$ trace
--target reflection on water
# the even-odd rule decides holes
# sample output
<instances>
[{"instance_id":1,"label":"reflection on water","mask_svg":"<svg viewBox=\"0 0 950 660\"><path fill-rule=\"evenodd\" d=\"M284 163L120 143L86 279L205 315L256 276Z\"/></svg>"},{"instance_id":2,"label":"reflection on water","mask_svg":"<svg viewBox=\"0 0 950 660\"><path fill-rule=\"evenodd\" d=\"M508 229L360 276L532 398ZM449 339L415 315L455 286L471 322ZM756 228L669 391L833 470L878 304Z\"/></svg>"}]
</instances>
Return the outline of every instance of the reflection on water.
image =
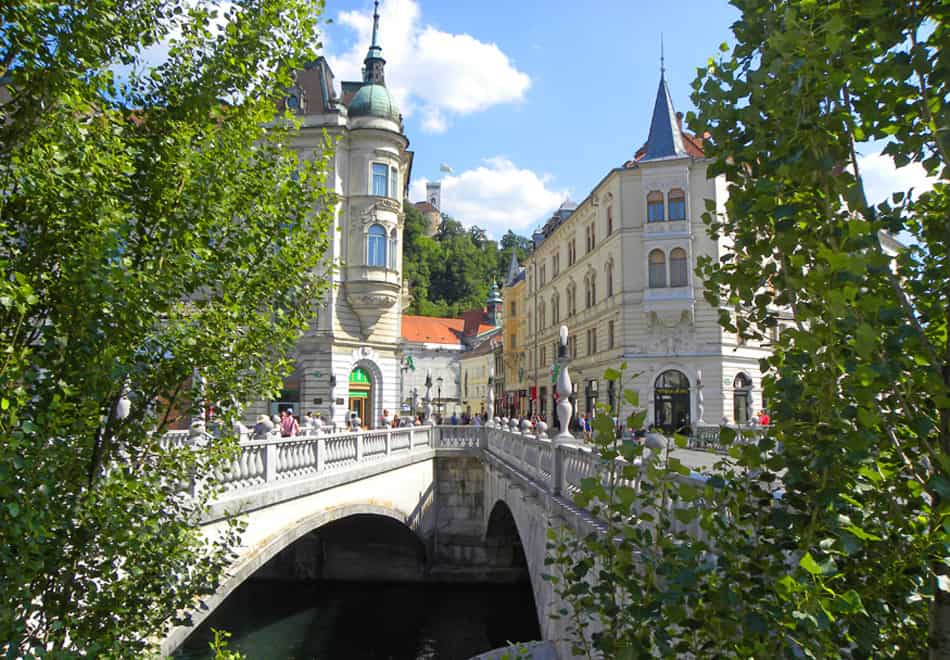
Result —
<instances>
[{"instance_id":1,"label":"reflection on water","mask_svg":"<svg viewBox=\"0 0 950 660\"><path fill-rule=\"evenodd\" d=\"M541 638L529 585L447 585L316 582L248 581L236 590L189 639L175 657L190 660L211 658L208 648L212 627L232 632L229 648L243 652L250 660L312 660L367 659L416 660L427 659L461 660L512 641L526 641Z\"/></svg>"}]
</instances>

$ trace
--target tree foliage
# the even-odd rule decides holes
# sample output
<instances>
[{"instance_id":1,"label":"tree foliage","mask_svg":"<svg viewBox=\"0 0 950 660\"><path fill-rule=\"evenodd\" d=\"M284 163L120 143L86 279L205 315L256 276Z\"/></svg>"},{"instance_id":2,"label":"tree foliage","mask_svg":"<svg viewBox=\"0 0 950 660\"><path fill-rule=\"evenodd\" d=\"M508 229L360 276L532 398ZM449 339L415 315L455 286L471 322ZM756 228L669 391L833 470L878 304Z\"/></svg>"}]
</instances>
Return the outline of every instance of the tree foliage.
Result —
<instances>
[{"instance_id":1,"label":"tree foliage","mask_svg":"<svg viewBox=\"0 0 950 660\"><path fill-rule=\"evenodd\" d=\"M512 250L516 250L519 260L524 260L531 251L531 241L508 231L499 244L488 239L485 231L476 226L466 230L463 224L444 214L437 230L432 236L427 236L427 221L413 205L406 203L404 207L405 214L403 259L404 277L408 283L413 298L408 313L445 317L455 317L468 310L484 307L492 282L503 284L507 278Z\"/></svg>"},{"instance_id":2,"label":"tree foliage","mask_svg":"<svg viewBox=\"0 0 950 660\"><path fill-rule=\"evenodd\" d=\"M236 411L231 402L259 399L278 388L289 350L310 319L323 287L315 272L326 246L327 211L333 202L323 186L326 153L299 157L288 148L291 123L274 113L294 69L313 56L318 5L305 0L240 0L222 4L177 0L99 0L90 2L21 2L0 4L0 77L7 87L0 101L0 595L0 648L11 657L140 657L203 594L212 593L235 540L235 527L206 542L195 525L211 492L213 471L234 440L203 447L170 446L159 439L177 412L196 414L199 399L214 403L225 424ZM166 61L149 67L141 53L159 43L169 46ZM195 498L184 493L193 481L203 486Z\"/></svg>"},{"instance_id":3,"label":"tree foliage","mask_svg":"<svg viewBox=\"0 0 950 660\"><path fill-rule=\"evenodd\" d=\"M724 174L730 190L726 216L706 215L710 235L729 237L732 253L700 264L709 302L721 309L721 324L763 342L786 309L794 319L761 367L773 423L769 434L756 444L737 443L702 491L676 480L677 464L648 468L645 488L624 491L622 480L639 474L632 466L586 485L582 498L615 524L614 542L554 536L554 572L581 649L610 657L639 657L689 651L701 657L950 657L950 579L948 575L950 473L950 190L947 186L948 125L947 4L942 2L842 2L733 0L742 17L733 25L736 47L700 71L693 98L699 112L689 120L709 131L705 154L715 159L709 174ZM900 191L877 205L866 199L859 154L871 140L898 164L919 163L936 182L932 191ZM608 459L616 455L610 440L600 439L600 452ZM688 535L677 529L674 521L695 526ZM895 249L888 236L899 236L905 247Z\"/></svg>"}]
</instances>

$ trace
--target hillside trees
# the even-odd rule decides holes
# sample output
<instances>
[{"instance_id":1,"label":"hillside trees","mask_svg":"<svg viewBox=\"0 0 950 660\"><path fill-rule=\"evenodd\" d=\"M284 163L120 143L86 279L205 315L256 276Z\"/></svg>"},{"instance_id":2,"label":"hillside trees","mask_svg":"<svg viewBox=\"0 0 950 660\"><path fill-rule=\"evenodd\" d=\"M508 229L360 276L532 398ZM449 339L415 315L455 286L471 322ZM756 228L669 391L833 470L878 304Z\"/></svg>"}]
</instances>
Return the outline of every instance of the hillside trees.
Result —
<instances>
[{"instance_id":1,"label":"hillside trees","mask_svg":"<svg viewBox=\"0 0 950 660\"><path fill-rule=\"evenodd\" d=\"M432 237L426 235L426 220L415 207L408 203L404 205L405 216L403 251L404 275L413 298L408 313L446 317L458 316L465 311L483 307L493 281L502 286L507 278L511 251L515 249L522 262L530 253L531 245L529 239L518 236L509 230L501 241L501 250L497 242L488 239L484 230L476 226L466 230L460 222L444 214L438 229Z\"/></svg>"},{"instance_id":2,"label":"hillside trees","mask_svg":"<svg viewBox=\"0 0 950 660\"><path fill-rule=\"evenodd\" d=\"M730 185L726 216L706 215L709 234L729 237L734 249L717 262L706 260L698 268L724 326L758 341L771 341L780 310L790 310L795 322L781 331L772 357L762 363L765 395L773 419L770 433L756 444L738 443L702 489L677 481L682 467L671 461L650 464L648 485L631 490L611 474L585 484L581 502L595 507L617 527L608 540L553 538L552 576L568 603L579 651L613 658L688 652L705 657L950 657L950 336L950 189L948 185L948 125L947 5L943 2L841 2L732 0L742 16L733 26L736 46L698 72L693 99L699 111L689 121L709 131L704 153L715 160L709 174L723 174ZM869 201L862 173L862 155L880 151L900 165L917 162L935 183L932 190L900 190L880 204ZM599 443L606 459L618 455L611 436ZM637 479L640 471L623 467L625 479ZM618 452L635 459L640 450L624 447ZM677 525L695 525L687 535Z\"/></svg>"},{"instance_id":3,"label":"hillside trees","mask_svg":"<svg viewBox=\"0 0 950 660\"><path fill-rule=\"evenodd\" d=\"M211 441L203 450L159 441L175 410L198 415L200 401L212 403L225 426L236 410L231 403L259 399L278 388L291 347L310 319L323 287L315 273L327 242L328 210L333 202L323 186L326 153L298 157L288 148L287 121L274 121L277 101L291 82L292 71L313 57L318 4L302 0L236 0L227 4L174 0L65 1L0 3L0 148L0 601L0 649L9 657L142 657L198 596L213 591L236 536L234 528L209 544L194 528L210 489L201 487L195 499L182 492L192 482L205 483L233 440ZM167 60L156 68L142 61L143 48L168 46Z\"/></svg>"}]
</instances>

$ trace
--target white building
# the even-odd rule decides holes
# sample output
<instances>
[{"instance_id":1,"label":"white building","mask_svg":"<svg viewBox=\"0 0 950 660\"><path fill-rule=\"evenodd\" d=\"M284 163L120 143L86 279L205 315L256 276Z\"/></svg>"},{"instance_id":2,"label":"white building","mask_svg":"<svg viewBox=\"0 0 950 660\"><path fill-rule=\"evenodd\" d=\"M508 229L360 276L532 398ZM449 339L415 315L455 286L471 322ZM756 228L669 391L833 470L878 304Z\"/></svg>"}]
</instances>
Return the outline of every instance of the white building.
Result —
<instances>
[{"instance_id":1,"label":"white building","mask_svg":"<svg viewBox=\"0 0 950 660\"><path fill-rule=\"evenodd\" d=\"M299 73L285 103L302 122L293 146L305 156L321 150L326 130L336 146L327 182L339 199L327 259L338 266L328 274L332 286L315 315L315 321L297 348L295 373L286 379L280 400L262 404L249 412L250 416L292 406L296 415L317 409L341 426L351 410L356 412L367 426L377 425L383 409L400 410L400 374L403 201L408 189L412 160L400 113L385 84L384 61L379 43L379 15L375 12L372 39L365 61L362 82L342 82L342 98L336 93L332 71L322 57Z\"/></svg>"},{"instance_id":2,"label":"white building","mask_svg":"<svg viewBox=\"0 0 950 660\"><path fill-rule=\"evenodd\" d=\"M648 422L670 429L700 422L698 389L703 388L702 422L745 421L749 412L763 407L759 360L769 354L769 345L749 345L718 325L718 311L703 299L703 284L693 271L701 255L717 259L731 248L727 237L710 238L702 221L706 200L712 200L715 213L724 213L727 190L724 177L708 178L701 138L686 133L681 127L682 115L675 113L665 79L661 74L647 142L629 162L608 172L580 205L565 204L534 237L536 249L526 265L527 285L523 303L528 313L529 370L534 380L533 391L547 399L547 406L535 401L532 409L545 411L550 423L553 409L552 366L557 355L557 327L567 325L570 332L569 350L577 413L592 411L597 402L621 403L624 418L631 411L619 392L602 378L605 370L627 361L624 387L637 390L641 406L648 409Z\"/></svg>"}]
</instances>

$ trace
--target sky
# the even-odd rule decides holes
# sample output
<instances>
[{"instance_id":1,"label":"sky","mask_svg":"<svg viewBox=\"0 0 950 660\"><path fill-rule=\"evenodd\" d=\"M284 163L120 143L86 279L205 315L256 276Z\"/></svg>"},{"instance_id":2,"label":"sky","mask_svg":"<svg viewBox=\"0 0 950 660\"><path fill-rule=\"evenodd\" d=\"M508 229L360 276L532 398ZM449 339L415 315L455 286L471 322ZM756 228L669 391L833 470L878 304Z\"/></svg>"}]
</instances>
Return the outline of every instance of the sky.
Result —
<instances>
[{"instance_id":1,"label":"sky","mask_svg":"<svg viewBox=\"0 0 950 660\"><path fill-rule=\"evenodd\" d=\"M645 141L660 75L661 34L667 79L676 111L690 111L691 82L723 43L732 44L731 26L739 13L724 0L466 0L383 0L380 7L380 42L386 63L386 80L405 118L405 130L415 155L409 199L423 201L426 181L442 179L442 210L468 226L478 225L498 239L509 229L527 237L567 198L580 203L607 173L630 158ZM337 81L358 80L371 35L373 0L327 0L322 42ZM862 172L870 201L882 201L890 192L916 186L918 194L932 185L918 164L896 170L889 157L877 155L882 145L863 145ZM147 59L160 60L164 53L160 44ZM442 163L451 167L452 173L439 172Z\"/></svg>"}]
</instances>

